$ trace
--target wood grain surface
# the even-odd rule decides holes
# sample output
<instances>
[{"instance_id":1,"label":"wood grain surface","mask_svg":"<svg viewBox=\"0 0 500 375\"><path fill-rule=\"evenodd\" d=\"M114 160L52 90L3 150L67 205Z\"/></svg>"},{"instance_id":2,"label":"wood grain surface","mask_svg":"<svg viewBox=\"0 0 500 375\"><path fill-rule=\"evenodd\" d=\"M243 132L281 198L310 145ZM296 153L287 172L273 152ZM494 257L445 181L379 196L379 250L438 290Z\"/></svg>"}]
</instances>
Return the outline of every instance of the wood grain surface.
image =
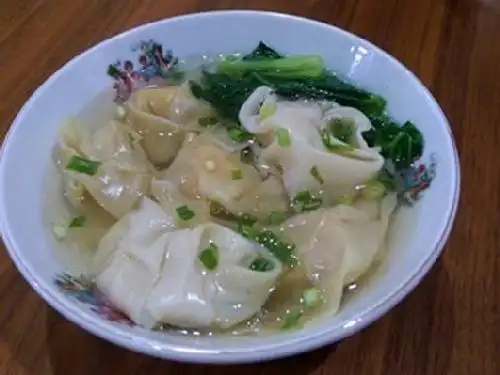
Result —
<instances>
[{"instance_id":1,"label":"wood grain surface","mask_svg":"<svg viewBox=\"0 0 500 375\"><path fill-rule=\"evenodd\" d=\"M181 364L153 359L126 351L94 337L64 319L44 303L21 278L4 251L0 249L0 374L28 375L133 374L191 375L200 374L269 374L415 375L420 374L453 375L500 375L500 280L500 234L498 227L500 220L500 161L498 155L500 139L500 0L246 0L0 0L0 136L4 135L16 113L36 87L67 60L103 39L142 23L188 12L216 9L243 8L275 10L298 14L334 24L367 38L400 59L423 80L437 98L451 122L461 157L462 177L462 195L458 215L451 238L439 262L413 293L387 315L360 333L336 345L291 358L257 365L219 367Z\"/></svg>"}]
</instances>

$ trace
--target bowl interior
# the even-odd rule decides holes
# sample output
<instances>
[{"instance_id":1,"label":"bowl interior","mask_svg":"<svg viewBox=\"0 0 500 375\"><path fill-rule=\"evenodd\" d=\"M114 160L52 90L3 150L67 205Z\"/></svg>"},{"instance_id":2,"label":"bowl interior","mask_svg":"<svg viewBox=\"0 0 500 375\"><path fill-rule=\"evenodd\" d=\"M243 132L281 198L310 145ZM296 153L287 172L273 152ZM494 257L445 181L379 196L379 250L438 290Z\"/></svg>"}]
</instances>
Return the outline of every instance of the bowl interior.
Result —
<instances>
[{"instance_id":1,"label":"bowl interior","mask_svg":"<svg viewBox=\"0 0 500 375\"><path fill-rule=\"evenodd\" d=\"M16 265L34 288L53 306L70 319L96 334L132 349L164 357L195 361L237 362L268 358L309 349L346 336L374 320L409 292L430 267L440 251L449 232L458 197L458 161L447 121L433 98L417 79L395 60L366 41L333 27L295 17L270 13L233 11L190 15L143 26L106 41L77 57L52 76L29 100L16 119L5 142L1 162L1 183L0 187L1 227L4 240ZM63 121L77 113L100 92L110 89L112 82L106 74L107 65L119 59L137 61L137 53L131 49L137 42L151 38L170 49L181 59L197 54L233 53L252 49L260 39L285 53L306 53L323 55L327 65L342 76L387 98L389 113L399 121L412 120L424 134L426 143L423 161L428 163L431 153L436 155L437 176L422 200L413 208L403 208L397 213L389 235L389 255L371 278L356 295L345 302L337 315L315 321L302 330L268 337L229 338L225 337L184 337L151 332L102 319L85 304L76 301L60 291L53 283L54 275L68 270L52 250L59 245L54 241L45 213L47 201L55 213L63 208L60 180L50 159L57 132Z\"/></svg>"}]
</instances>

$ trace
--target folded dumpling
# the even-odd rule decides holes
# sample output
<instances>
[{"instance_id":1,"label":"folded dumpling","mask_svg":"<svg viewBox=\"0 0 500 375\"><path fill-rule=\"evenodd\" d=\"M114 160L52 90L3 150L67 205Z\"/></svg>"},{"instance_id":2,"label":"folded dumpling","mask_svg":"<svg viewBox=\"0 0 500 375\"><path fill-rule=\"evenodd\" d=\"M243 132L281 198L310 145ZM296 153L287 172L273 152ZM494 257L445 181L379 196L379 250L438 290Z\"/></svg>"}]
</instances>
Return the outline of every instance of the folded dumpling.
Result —
<instances>
[{"instance_id":1,"label":"folded dumpling","mask_svg":"<svg viewBox=\"0 0 500 375\"><path fill-rule=\"evenodd\" d=\"M368 270L376 258L378 253L384 245L389 218L395 207L397 202L396 194L389 194L381 200L368 201L364 200L357 201L353 206L342 205L298 215L290 219L283 224L283 232L295 243L298 257L310 280L319 287L324 290L329 309L334 313L338 310L344 287L354 282Z\"/></svg>"},{"instance_id":2,"label":"folded dumpling","mask_svg":"<svg viewBox=\"0 0 500 375\"><path fill-rule=\"evenodd\" d=\"M258 217L265 215L272 211L285 211L289 204L285 189L279 178L271 176L262 181L260 173L254 166L242 162L240 152L231 152L217 141L211 133L204 133L199 135L191 134L187 137L179 153L172 164L163 174L161 180L177 186L179 191L186 197L190 199L204 199L208 201L216 201L232 213L251 213Z\"/></svg>"},{"instance_id":3,"label":"folded dumpling","mask_svg":"<svg viewBox=\"0 0 500 375\"><path fill-rule=\"evenodd\" d=\"M267 299L282 269L281 263L263 249L230 229L216 224L208 224L192 229L186 229L171 233L162 275L148 299L147 310L155 320L182 327L205 328L216 326L224 329L229 328L249 318L258 312ZM204 252L211 248L216 250L218 259L214 267L209 270L202 260ZM259 270L251 268L255 261L264 262L270 266Z\"/></svg>"},{"instance_id":4,"label":"folded dumpling","mask_svg":"<svg viewBox=\"0 0 500 375\"><path fill-rule=\"evenodd\" d=\"M188 197L182 194L179 190L177 185L167 180L161 180L153 178L151 185L151 194L160 204L163 210L169 215L175 218L178 228L191 227L198 224L202 224L211 220L209 202L203 199ZM183 209L188 214L181 217L179 217L178 210Z\"/></svg>"},{"instance_id":5,"label":"folded dumpling","mask_svg":"<svg viewBox=\"0 0 500 375\"><path fill-rule=\"evenodd\" d=\"M261 156L263 162L278 166L282 171L284 184L288 193L292 197L305 190L321 193L328 201L334 201L351 192L354 187L375 177L381 170L384 160L377 150L369 148L360 133L372 127L369 120L360 112L352 108L341 107L333 104L324 112L324 104L309 102L292 102L278 99L270 87L263 86L256 89L243 105L239 114L240 123L250 132L261 135L265 146ZM349 129L348 138L338 139L332 129L339 119L343 121L343 127Z\"/></svg>"},{"instance_id":6,"label":"folded dumpling","mask_svg":"<svg viewBox=\"0 0 500 375\"><path fill-rule=\"evenodd\" d=\"M154 201L144 198L139 208L118 222L102 240L94 259L95 280L98 287L115 305L129 315L134 322L150 328L161 322L187 328L208 328L213 327L228 328L254 315L266 301L282 268L281 264L260 246L251 242L232 230L216 224L209 223L191 228L174 230L171 218Z\"/></svg>"},{"instance_id":7,"label":"folded dumpling","mask_svg":"<svg viewBox=\"0 0 500 375\"><path fill-rule=\"evenodd\" d=\"M184 128L189 123L196 120L200 117L208 116L213 113L211 107L205 103L196 99L186 85L157 88L146 88L136 91L126 103L126 121L143 136L142 144L151 162L157 165L164 165L169 163L175 156L185 136Z\"/></svg>"},{"instance_id":8,"label":"folded dumpling","mask_svg":"<svg viewBox=\"0 0 500 375\"><path fill-rule=\"evenodd\" d=\"M131 212L116 223L101 240L92 262L91 272L100 291L106 295L114 305L128 314L132 320L150 327L154 325L147 314L143 315L143 310L149 293L160 275L166 249L166 238L165 234L175 229L175 223L174 218L166 214L158 204L148 198L143 198L138 208Z\"/></svg>"},{"instance_id":9,"label":"folded dumpling","mask_svg":"<svg viewBox=\"0 0 500 375\"><path fill-rule=\"evenodd\" d=\"M89 199L94 200L105 210L116 218L120 218L132 209L140 197L148 193L149 183L153 169L139 143L139 135L126 125L113 121L92 134L87 133L78 123L71 121L62 129L59 143L56 149L56 160L63 173L64 191L71 204L79 209ZM68 165L76 156L81 164L89 161L98 167L91 173L82 173L76 168L69 168Z\"/></svg>"}]
</instances>

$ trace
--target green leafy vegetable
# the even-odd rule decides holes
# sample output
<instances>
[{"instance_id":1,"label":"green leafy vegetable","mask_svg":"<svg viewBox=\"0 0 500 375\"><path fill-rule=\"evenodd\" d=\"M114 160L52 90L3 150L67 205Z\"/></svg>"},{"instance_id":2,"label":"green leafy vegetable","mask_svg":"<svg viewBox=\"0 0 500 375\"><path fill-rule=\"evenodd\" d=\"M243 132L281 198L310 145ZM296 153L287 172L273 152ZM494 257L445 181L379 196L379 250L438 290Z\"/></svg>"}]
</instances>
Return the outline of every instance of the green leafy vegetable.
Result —
<instances>
[{"instance_id":1,"label":"green leafy vegetable","mask_svg":"<svg viewBox=\"0 0 500 375\"><path fill-rule=\"evenodd\" d=\"M303 212L312 211L320 208L323 202L321 198L313 196L310 191L306 190L300 192L293 198L292 203L293 208L298 212Z\"/></svg>"},{"instance_id":2,"label":"green leafy vegetable","mask_svg":"<svg viewBox=\"0 0 500 375\"><path fill-rule=\"evenodd\" d=\"M288 330L297 327L303 315L303 312L299 309L293 309L289 311L288 311L286 315L284 316L283 321L281 328L283 330Z\"/></svg>"},{"instance_id":3,"label":"green leafy vegetable","mask_svg":"<svg viewBox=\"0 0 500 375\"><path fill-rule=\"evenodd\" d=\"M288 147L291 145L291 141L290 134L288 130L283 128L280 128L276 130L276 134L277 142L280 147Z\"/></svg>"},{"instance_id":4,"label":"green leafy vegetable","mask_svg":"<svg viewBox=\"0 0 500 375\"><path fill-rule=\"evenodd\" d=\"M260 256L251 262L249 269L254 271L261 272L266 272L274 270L275 266L274 262L261 256Z\"/></svg>"},{"instance_id":5,"label":"green leafy vegetable","mask_svg":"<svg viewBox=\"0 0 500 375\"><path fill-rule=\"evenodd\" d=\"M222 125L229 129L230 136L239 143L252 138L239 124L238 114L242 104L257 87L264 85L273 88L276 94L290 100L303 99L334 101L341 105L355 108L367 115L375 128L362 134L369 145L381 147L383 156L393 162L397 171L405 169L421 156L423 149L423 135L410 121L401 126L386 115L386 100L380 96L369 92L344 81L323 67L323 62L319 56L283 56L262 42L251 53L239 59L223 61L218 66L215 72L203 72L199 82L189 82L190 88L195 97L209 102L215 109L218 115L228 121ZM339 153L350 152L349 145L350 136L346 132L338 130L336 121L332 132L333 138L328 130L320 134L327 150ZM263 108L263 114L268 116L268 108Z\"/></svg>"},{"instance_id":6,"label":"green leafy vegetable","mask_svg":"<svg viewBox=\"0 0 500 375\"><path fill-rule=\"evenodd\" d=\"M192 219L195 215L195 212L190 209L187 205L183 205L176 208L177 215L178 215L180 219L184 221L188 221Z\"/></svg>"},{"instance_id":7,"label":"green leafy vegetable","mask_svg":"<svg viewBox=\"0 0 500 375\"><path fill-rule=\"evenodd\" d=\"M256 60L271 59L275 59L282 58L283 56L267 45L264 42L260 41L256 48L249 54L246 55L242 57L242 60Z\"/></svg>"},{"instance_id":8,"label":"green leafy vegetable","mask_svg":"<svg viewBox=\"0 0 500 375\"><path fill-rule=\"evenodd\" d=\"M403 170L408 167L422 156L424 145L424 141L422 133L416 128L412 122L408 121L401 126L386 116L370 118L373 128L368 131L363 133L363 136L369 145L381 147L381 152L384 157L392 161L397 171Z\"/></svg>"},{"instance_id":9,"label":"green leafy vegetable","mask_svg":"<svg viewBox=\"0 0 500 375\"><path fill-rule=\"evenodd\" d=\"M202 263L208 270L212 271L216 269L218 265L219 259L219 250L217 246L215 244L211 242L207 248L202 251L199 255L199 258Z\"/></svg>"},{"instance_id":10,"label":"green leafy vegetable","mask_svg":"<svg viewBox=\"0 0 500 375\"><path fill-rule=\"evenodd\" d=\"M233 170L232 171L232 180L241 180L243 177L243 171L240 169L235 169Z\"/></svg>"},{"instance_id":11,"label":"green leafy vegetable","mask_svg":"<svg viewBox=\"0 0 500 375\"><path fill-rule=\"evenodd\" d=\"M65 169L73 170L80 173L86 174L92 176L96 174L99 168L102 163L97 161L93 161L76 155L73 155L68 162Z\"/></svg>"},{"instance_id":12,"label":"green leafy vegetable","mask_svg":"<svg viewBox=\"0 0 500 375\"><path fill-rule=\"evenodd\" d=\"M271 59L247 60L225 61L221 61L217 68L217 73L243 76L250 72L261 73L267 76L274 76L290 78L301 78L305 77L316 78L321 76L324 70L324 66L322 57L318 55L296 55L281 58Z\"/></svg>"},{"instance_id":13,"label":"green leafy vegetable","mask_svg":"<svg viewBox=\"0 0 500 375\"><path fill-rule=\"evenodd\" d=\"M86 217L84 216L79 216L74 218L73 218L69 224L68 228L73 228L82 227L85 225Z\"/></svg>"},{"instance_id":14,"label":"green leafy vegetable","mask_svg":"<svg viewBox=\"0 0 500 375\"><path fill-rule=\"evenodd\" d=\"M320 173L318 168L317 166L313 166L310 170L310 173L313 178L320 184L324 184L324 180Z\"/></svg>"},{"instance_id":15,"label":"green leafy vegetable","mask_svg":"<svg viewBox=\"0 0 500 375\"><path fill-rule=\"evenodd\" d=\"M288 265L293 266L297 263L297 259L294 253L295 245L284 242L274 233L268 230L262 230L246 225L239 225L238 229L241 234L245 237L253 240L265 247L279 260L283 263Z\"/></svg>"}]
</instances>

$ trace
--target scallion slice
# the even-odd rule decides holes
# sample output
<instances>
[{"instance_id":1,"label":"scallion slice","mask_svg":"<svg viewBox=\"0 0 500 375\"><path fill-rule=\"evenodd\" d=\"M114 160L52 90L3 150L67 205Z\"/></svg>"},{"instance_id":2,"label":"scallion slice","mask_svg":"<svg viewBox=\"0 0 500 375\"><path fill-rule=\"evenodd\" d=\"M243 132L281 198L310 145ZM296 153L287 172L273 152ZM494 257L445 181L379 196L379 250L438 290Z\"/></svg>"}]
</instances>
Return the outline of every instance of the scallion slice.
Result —
<instances>
[{"instance_id":1,"label":"scallion slice","mask_svg":"<svg viewBox=\"0 0 500 375\"><path fill-rule=\"evenodd\" d=\"M199 258L202 263L208 270L212 271L216 269L218 265L219 259L219 252L218 248L215 244L211 242L208 247L203 250L199 255Z\"/></svg>"},{"instance_id":2,"label":"scallion slice","mask_svg":"<svg viewBox=\"0 0 500 375\"><path fill-rule=\"evenodd\" d=\"M92 176L96 174L99 168L102 163L97 161L93 161L76 155L73 155L68 162L66 166L66 169L72 170L77 172L86 174Z\"/></svg>"},{"instance_id":3,"label":"scallion slice","mask_svg":"<svg viewBox=\"0 0 500 375\"><path fill-rule=\"evenodd\" d=\"M69 225L69 228L75 228L82 227L85 225L86 217L84 216L79 216L72 219Z\"/></svg>"},{"instance_id":4,"label":"scallion slice","mask_svg":"<svg viewBox=\"0 0 500 375\"><path fill-rule=\"evenodd\" d=\"M190 209L187 205L183 205L176 208L177 215L178 215L181 220L186 221L190 220L195 216L195 212Z\"/></svg>"},{"instance_id":5,"label":"scallion slice","mask_svg":"<svg viewBox=\"0 0 500 375\"><path fill-rule=\"evenodd\" d=\"M283 128L280 128L276 130L276 134L277 142L280 147L287 147L291 146L291 139L290 134L288 130Z\"/></svg>"}]
</instances>

